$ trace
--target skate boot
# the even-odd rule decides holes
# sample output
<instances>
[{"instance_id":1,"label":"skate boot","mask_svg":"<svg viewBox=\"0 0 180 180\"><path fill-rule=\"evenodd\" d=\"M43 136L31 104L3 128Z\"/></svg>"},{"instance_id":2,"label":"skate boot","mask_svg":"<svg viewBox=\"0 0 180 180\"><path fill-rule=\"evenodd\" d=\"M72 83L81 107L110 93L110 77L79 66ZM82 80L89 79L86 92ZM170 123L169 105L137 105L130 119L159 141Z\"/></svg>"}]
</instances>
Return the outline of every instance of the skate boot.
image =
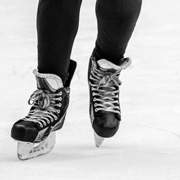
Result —
<instances>
[{"instance_id":1,"label":"skate boot","mask_svg":"<svg viewBox=\"0 0 180 180\"><path fill-rule=\"evenodd\" d=\"M125 69L131 64L131 60L128 58L123 58L122 61L122 65L118 66L105 59L101 59L97 61L96 62L95 57L91 56L89 64L88 77L90 97L90 103L89 112L92 126L94 130L94 133L95 143L97 147L100 147L104 139L105 138L109 138L113 136L117 131L118 130L121 119L121 115L119 99L119 87L121 84L121 80L120 82L119 77L121 70Z\"/></svg>"},{"instance_id":2,"label":"skate boot","mask_svg":"<svg viewBox=\"0 0 180 180\"><path fill-rule=\"evenodd\" d=\"M76 67L76 62L71 60L69 68L69 76L64 87L60 77L53 74L42 74L35 70L33 72L36 78L37 84L37 89L30 97L28 103L32 106L28 114L25 118L21 119L14 124L11 130L11 137L18 141L17 150L17 155L20 160L24 160L32 158L49 153L53 148L55 144L55 131L61 129L63 125L65 119L66 113L69 103L70 83Z\"/></svg>"}]
</instances>

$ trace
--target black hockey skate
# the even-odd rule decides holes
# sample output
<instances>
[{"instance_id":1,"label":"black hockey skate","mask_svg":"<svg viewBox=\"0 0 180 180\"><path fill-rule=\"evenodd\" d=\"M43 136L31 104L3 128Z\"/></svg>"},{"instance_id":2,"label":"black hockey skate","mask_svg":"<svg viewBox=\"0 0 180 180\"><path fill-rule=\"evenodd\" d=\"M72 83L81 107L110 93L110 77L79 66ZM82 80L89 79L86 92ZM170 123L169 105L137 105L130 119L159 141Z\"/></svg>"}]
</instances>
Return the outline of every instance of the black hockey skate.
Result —
<instances>
[{"instance_id":1,"label":"black hockey skate","mask_svg":"<svg viewBox=\"0 0 180 180\"><path fill-rule=\"evenodd\" d=\"M90 103L89 112L92 126L94 130L94 133L95 143L97 147L100 147L104 139L105 138L109 138L113 136L117 131L118 130L121 119L121 115L119 99L119 87L121 84L121 80L120 82L119 77L121 70L126 69L131 63L131 59L127 58L122 59L122 65L118 66L105 59L101 59L97 61L96 61L94 56L91 56L89 64L88 77L90 97Z\"/></svg>"},{"instance_id":2,"label":"black hockey skate","mask_svg":"<svg viewBox=\"0 0 180 180\"><path fill-rule=\"evenodd\" d=\"M30 97L28 103L32 106L27 116L24 118L16 122L13 126L11 132L11 137L18 141L17 154L19 159L22 160L33 158L50 152L53 148L55 144L55 131L61 129L63 125L65 119L66 113L69 103L70 83L76 68L76 62L71 60L69 68L69 77L64 86L60 77L53 74L44 74L38 73L36 69L33 72L36 78L37 84L37 89Z\"/></svg>"}]
</instances>

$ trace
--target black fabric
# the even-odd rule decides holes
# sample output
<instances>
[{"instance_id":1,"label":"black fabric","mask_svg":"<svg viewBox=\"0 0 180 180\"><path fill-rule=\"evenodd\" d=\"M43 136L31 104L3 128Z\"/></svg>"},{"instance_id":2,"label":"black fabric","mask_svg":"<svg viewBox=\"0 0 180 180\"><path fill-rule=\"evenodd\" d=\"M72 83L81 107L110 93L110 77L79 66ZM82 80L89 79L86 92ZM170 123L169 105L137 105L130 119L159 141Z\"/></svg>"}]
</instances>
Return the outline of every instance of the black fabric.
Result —
<instances>
[{"instance_id":1,"label":"black fabric","mask_svg":"<svg viewBox=\"0 0 180 180\"><path fill-rule=\"evenodd\" d=\"M98 33L96 43L95 51L94 51L96 59L98 60L104 58L118 65L120 65L128 43L133 31L140 12L142 0L97 0L96 7L96 11L98 27Z\"/></svg>"},{"instance_id":2,"label":"black fabric","mask_svg":"<svg viewBox=\"0 0 180 180\"><path fill-rule=\"evenodd\" d=\"M39 0L39 3L37 17L38 48L38 69L40 73L50 73L55 74L61 77L64 83L65 83L68 77L68 70L73 43L78 29L79 19L79 14L82 0ZM96 5L96 12L98 27L98 31L96 43L94 51L97 60L103 58L107 59L112 62L118 65L125 52L127 45L135 26L140 12L141 6L141 0L97 0Z\"/></svg>"},{"instance_id":3,"label":"black fabric","mask_svg":"<svg viewBox=\"0 0 180 180\"><path fill-rule=\"evenodd\" d=\"M77 32L79 19L79 12L81 4L81 0L40 0L39 3L37 17L37 22L38 44L38 71L41 73L50 73L55 74L61 77L65 84L67 78L71 52L73 43Z\"/></svg>"}]
</instances>

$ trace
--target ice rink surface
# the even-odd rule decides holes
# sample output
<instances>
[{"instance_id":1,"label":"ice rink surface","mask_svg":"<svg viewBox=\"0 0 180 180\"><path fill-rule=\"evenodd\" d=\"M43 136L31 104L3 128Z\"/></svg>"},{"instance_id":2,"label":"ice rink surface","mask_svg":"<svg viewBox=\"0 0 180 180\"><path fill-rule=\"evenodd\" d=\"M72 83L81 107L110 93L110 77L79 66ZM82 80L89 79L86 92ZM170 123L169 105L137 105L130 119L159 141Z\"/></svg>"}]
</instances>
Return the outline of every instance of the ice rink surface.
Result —
<instances>
[{"instance_id":1,"label":"ice rink surface","mask_svg":"<svg viewBox=\"0 0 180 180\"><path fill-rule=\"evenodd\" d=\"M141 14L139 20L128 47L126 55L132 58L133 64L128 70L122 72L120 79L123 82L120 95L122 114L122 121L120 129L114 137L106 140L101 148L96 148L94 144L93 133L90 123L88 112L88 95L87 72L88 60L94 46L94 42L96 38L96 20L94 12L94 8L95 0L84 0L82 5L79 31L75 41L72 55L72 59L77 61L78 67L74 78L72 82L71 93L71 100L65 124L62 130L57 132L57 142L53 151L48 155L27 161L18 161L16 154L16 142L10 138L10 130L13 123L26 115L29 109L27 102L30 95L36 88L35 79L31 71L36 68L37 62L36 19L37 1L23 0L5 0L0 2L0 85L1 83L0 93L0 180L10 180L14 179L23 180L44 180L48 179L57 180L128 180L180 180L180 69L180 24L179 20L180 10L180 0L144 0Z\"/></svg>"}]
</instances>

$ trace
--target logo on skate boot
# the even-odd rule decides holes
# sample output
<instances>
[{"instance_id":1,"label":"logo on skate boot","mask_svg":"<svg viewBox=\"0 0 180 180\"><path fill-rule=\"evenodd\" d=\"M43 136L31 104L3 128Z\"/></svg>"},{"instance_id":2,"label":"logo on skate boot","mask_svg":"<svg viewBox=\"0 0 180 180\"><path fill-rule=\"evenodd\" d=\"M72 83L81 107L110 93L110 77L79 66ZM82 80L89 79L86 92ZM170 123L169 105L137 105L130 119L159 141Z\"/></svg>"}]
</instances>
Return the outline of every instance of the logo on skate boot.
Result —
<instances>
[{"instance_id":1,"label":"logo on skate boot","mask_svg":"<svg viewBox=\"0 0 180 180\"><path fill-rule=\"evenodd\" d=\"M39 142L43 140L45 140L43 139L47 137L47 134L45 132L47 131L48 127L40 131L39 132L35 140L35 142Z\"/></svg>"}]
</instances>

